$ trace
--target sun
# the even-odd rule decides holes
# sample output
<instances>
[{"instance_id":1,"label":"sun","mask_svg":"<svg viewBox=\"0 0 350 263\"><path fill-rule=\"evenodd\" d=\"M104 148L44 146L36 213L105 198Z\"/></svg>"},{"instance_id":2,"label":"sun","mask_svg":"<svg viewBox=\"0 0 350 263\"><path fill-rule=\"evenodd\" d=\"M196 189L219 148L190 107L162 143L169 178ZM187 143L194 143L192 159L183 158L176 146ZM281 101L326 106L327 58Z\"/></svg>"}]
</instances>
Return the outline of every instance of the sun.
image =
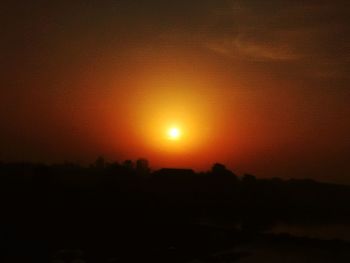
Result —
<instances>
[{"instance_id":1,"label":"sun","mask_svg":"<svg viewBox=\"0 0 350 263\"><path fill-rule=\"evenodd\" d=\"M171 127L170 130L169 128L167 134L169 139L172 140L176 140L180 139L181 135L181 130L179 128L175 127Z\"/></svg>"}]
</instances>

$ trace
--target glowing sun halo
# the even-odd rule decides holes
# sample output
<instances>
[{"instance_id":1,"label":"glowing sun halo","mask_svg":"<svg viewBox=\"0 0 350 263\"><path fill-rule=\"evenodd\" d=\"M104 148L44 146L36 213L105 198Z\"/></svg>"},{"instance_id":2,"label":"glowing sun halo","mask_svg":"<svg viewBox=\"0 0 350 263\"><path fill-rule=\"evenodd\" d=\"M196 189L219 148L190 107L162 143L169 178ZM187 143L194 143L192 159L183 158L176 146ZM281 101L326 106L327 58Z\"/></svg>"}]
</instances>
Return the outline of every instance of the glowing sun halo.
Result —
<instances>
[{"instance_id":1,"label":"glowing sun halo","mask_svg":"<svg viewBox=\"0 0 350 263\"><path fill-rule=\"evenodd\" d=\"M172 140L177 140L181 137L181 133L180 129L176 127L173 127L169 129L167 133L169 139Z\"/></svg>"}]
</instances>

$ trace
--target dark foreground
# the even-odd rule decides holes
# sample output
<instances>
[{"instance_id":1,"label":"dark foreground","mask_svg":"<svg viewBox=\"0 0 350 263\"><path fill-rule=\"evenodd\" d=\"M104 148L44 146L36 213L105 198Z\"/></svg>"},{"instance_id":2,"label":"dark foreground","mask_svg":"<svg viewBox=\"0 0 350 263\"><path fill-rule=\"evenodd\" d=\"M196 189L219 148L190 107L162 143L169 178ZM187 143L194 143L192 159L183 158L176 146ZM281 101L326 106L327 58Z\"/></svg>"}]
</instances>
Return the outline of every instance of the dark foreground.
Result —
<instances>
[{"instance_id":1,"label":"dark foreground","mask_svg":"<svg viewBox=\"0 0 350 263\"><path fill-rule=\"evenodd\" d=\"M5 173L1 175L1 218L1 262L94 262L98 263L111 262L248 262L350 262L350 244L343 240L324 240L293 236L285 234L268 234L268 230L277 222L308 224L348 223L350 218L350 187L325 184L308 181L257 180L249 175L243 179L232 176L216 176L212 174L168 176L164 174L142 175L121 173L113 176L96 171L87 173L73 172L53 174L45 169L29 173L17 174Z\"/></svg>"}]
</instances>

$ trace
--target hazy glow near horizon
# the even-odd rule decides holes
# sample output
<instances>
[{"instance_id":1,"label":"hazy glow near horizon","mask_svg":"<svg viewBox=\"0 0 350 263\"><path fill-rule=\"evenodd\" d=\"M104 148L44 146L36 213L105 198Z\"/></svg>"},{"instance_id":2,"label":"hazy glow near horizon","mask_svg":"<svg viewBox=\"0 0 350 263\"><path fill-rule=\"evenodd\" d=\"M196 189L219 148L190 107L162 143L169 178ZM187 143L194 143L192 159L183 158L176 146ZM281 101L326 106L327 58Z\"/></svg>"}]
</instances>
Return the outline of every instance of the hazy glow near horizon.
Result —
<instances>
[{"instance_id":1,"label":"hazy glow near horizon","mask_svg":"<svg viewBox=\"0 0 350 263\"><path fill-rule=\"evenodd\" d=\"M202 162L206 162L203 157L206 146L213 147L212 141L216 133L212 131L216 126L216 119L214 116L217 111L214 107L215 96L207 86L214 86L210 81L197 77L202 74L188 74L184 75L180 69L165 70L163 64L163 71L159 69L152 71L150 69L146 76L140 81L129 85L135 88L127 94L129 98L125 99L124 114L121 118L127 117L125 121L125 126L128 127L130 132L119 135L124 138L125 145L131 142L138 147L134 147L121 145L117 148L128 148L131 156L146 156L154 163L159 163L163 166L192 166L193 161L190 163L195 157ZM134 120L131 126L128 120L130 118ZM115 111L116 116L121 111ZM120 131L115 130L114 135Z\"/></svg>"}]
</instances>

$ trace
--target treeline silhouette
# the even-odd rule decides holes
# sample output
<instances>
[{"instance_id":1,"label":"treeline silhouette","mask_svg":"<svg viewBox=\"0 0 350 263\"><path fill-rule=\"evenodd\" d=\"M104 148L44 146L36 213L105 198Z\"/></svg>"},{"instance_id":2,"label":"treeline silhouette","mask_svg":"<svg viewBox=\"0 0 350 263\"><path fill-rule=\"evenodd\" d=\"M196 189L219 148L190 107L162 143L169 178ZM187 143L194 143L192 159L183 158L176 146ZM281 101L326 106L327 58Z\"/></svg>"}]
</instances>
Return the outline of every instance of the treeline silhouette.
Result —
<instances>
[{"instance_id":1,"label":"treeline silhouette","mask_svg":"<svg viewBox=\"0 0 350 263\"><path fill-rule=\"evenodd\" d=\"M151 172L147 159L140 159L135 162L128 160L121 163L106 161L100 156L94 163L87 167L72 163L56 164L51 165L27 163L0 163L1 240L5 245L2 250L2 262L26 262L30 259L36 262L65 262L61 257L82 258L82 251L89 251L89 262L136 262L146 258L156 262L182 262L203 257L210 261L212 253L259 236L278 222L311 224L324 223L348 223L350 218L350 186L320 183L312 180L259 179L249 173L239 176L219 163L214 164L209 171L197 173L190 169L176 169L166 168ZM231 261L238 259L241 255L231 254Z\"/></svg>"}]
</instances>

